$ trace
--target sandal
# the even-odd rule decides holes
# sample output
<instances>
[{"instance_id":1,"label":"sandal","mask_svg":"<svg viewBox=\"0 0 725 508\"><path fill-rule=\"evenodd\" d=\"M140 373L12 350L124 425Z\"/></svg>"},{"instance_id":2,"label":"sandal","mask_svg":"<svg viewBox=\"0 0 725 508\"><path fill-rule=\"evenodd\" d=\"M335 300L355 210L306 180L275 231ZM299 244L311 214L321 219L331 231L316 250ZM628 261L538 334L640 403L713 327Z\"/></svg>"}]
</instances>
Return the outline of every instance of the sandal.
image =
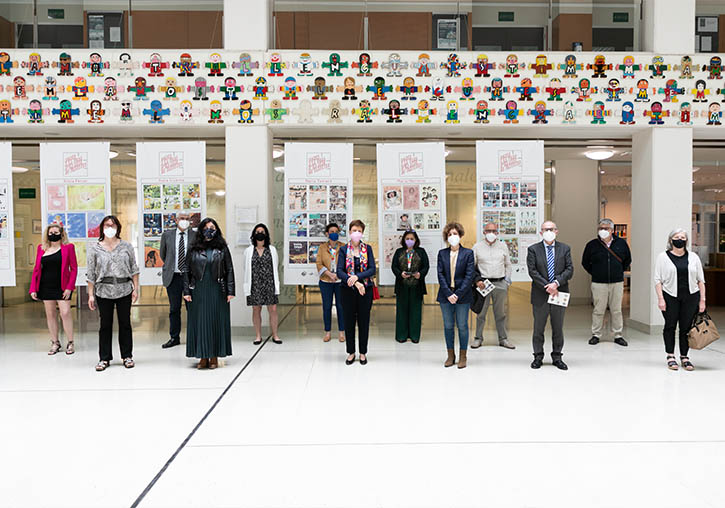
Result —
<instances>
[{"instance_id":1,"label":"sandal","mask_svg":"<svg viewBox=\"0 0 725 508\"><path fill-rule=\"evenodd\" d=\"M52 343L50 350L48 351L48 355L54 355L60 351L61 347L60 341L51 341Z\"/></svg>"},{"instance_id":2,"label":"sandal","mask_svg":"<svg viewBox=\"0 0 725 508\"><path fill-rule=\"evenodd\" d=\"M683 368L687 371L692 371L694 370L694 366L689 359L689 357L683 357L685 356L681 357L681 363Z\"/></svg>"},{"instance_id":3,"label":"sandal","mask_svg":"<svg viewBox=\"0 0 725 508\"><path fill-rule=\"evenodd\" d=\"M679 369L679 367L676 361L675 360L675 356L673 355L668 355L667 358L667 365L670 370L675 370L675 371Z\"/></svg>"},{"instance_id":4,"label":"sandal","mask_svg":"<svg viewBox=\"0 0 725 508\"><path fill-rule=\"evenodd\" d=\"M99 372L103 371L110 366L110 362L101 360L98 363L95 367L95 370Z\"/></svg>"},{"instance_id":5,"label":"sandal","mask_svg":"<svg viewBox=\"0 0 725 508\"><path fill-rule=\"evenodd\" d=\"M134 367L136 365L135 364L132 358L126 358L124 359L123 360L123 364L125 368L129 369Z\"/></svg>"},{"instance_id":6,"label":"sandal","mask_svg":"<svg viewBox=\"0 0 725 508\"><path fill-rule=\"evenodd\" d=\"M73 341L69 341L67 344L66 349L66 353L67 355L71 355L74 354L74 343Z\"/></svg>"}]
</instances>

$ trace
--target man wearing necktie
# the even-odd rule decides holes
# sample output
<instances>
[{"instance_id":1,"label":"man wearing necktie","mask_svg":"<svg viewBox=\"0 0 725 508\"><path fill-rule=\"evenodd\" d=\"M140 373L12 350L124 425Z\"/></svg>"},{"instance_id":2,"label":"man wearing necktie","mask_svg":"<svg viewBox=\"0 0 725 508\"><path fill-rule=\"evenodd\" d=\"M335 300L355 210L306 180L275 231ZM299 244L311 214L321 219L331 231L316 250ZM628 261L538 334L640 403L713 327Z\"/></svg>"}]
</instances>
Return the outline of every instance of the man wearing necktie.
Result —
<instances>
[{"instance_id":1,"label":"man wearing necktie","mask_svg":"<svg viewBox=\"0 0 725 508\"><path fill-rule=\"evenodd\" d=\"M194 242L195 232L190 227L190 213L180 211L177 215L177 225L174 229L165 231L161 236L160 255L163 262L162 275L162 281L167 290L170 308L169 317L170 324L169 329L170 339L161 348L169 348L180 344L181 317L181 304L183 297L183 273L186 268L186 255L190 245Z\"/></svg>"},{"instance_id":2,"label":"man wearing necktie","mask_svg":"<svg viewBox=\"0 0 725 508\"><path fill-rule=\"evenodd\" d=\"M562 370L568 370L567 366L562 360L562 353L564 341L563 326L565 307L548 303L549 295L557 295L559 291L569 292L568 281L573 277L573 265L569 246L561 242L556 241L558 230L555 223L551 221L545 221L541 227L542 241L529 246L527 256L528 273L532 280L531 297L534 318L533 333L533 343L534 359L531 365L532 369L539 369L542 365L544 354L544 333L547 320L551 318L552 338L552 359L553 365Z\"/></svg>"}]
</instances>

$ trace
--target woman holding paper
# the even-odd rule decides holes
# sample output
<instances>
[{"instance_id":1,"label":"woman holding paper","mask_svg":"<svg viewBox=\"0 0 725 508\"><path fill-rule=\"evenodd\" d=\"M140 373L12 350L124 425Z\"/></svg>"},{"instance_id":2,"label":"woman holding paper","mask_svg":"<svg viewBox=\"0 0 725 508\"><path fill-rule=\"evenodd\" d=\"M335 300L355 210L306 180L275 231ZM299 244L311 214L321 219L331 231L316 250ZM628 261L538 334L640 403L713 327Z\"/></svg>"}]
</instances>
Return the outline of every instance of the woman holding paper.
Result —
<instances>
[{"instance_id":1,"label":"woman holding paper","mask_svg":"<svg viewBox=\"0 0 725 508\"><path fill-rule=\"evenodd\" d=\"M320 245L317 253L316 264L319 277L319 284L322 300L325 334L323 338L323 342L329 342L331 338L333 296L335 302L339 335L339 342L345 342L344 314L342 304L342 291L341 280L337 275L337 258L339 249L343 244L338 240L340 228L337 223L329 223L324 230L329 242Z\"/></svg>"},{"instance_id":2,"label":"woman holding paper","mask_svg":"<svg viewBox=\"0 0 725 508\"><path fill-rule=\"evenodd\" d=\"M418 343L420 339L422 318L422 311L423 295L427 294L425 277L429 270L429 260L426 252L420 245L419 237L413 229L405 232L401 239L401 247L396 250L392 258L391 269L396 278L395 284L396 304L396 324L395 337L397 342L404 343L409 339L414 343Z\"/></svg>"}]
</instances>

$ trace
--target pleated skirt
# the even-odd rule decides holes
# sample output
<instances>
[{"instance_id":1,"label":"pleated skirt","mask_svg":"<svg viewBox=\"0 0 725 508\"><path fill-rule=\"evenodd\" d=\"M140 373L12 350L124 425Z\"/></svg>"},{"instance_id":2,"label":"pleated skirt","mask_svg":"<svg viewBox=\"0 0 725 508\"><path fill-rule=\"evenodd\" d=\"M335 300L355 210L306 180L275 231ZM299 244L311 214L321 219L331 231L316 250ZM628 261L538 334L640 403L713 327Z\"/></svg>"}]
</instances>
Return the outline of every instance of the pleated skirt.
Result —
<instances>
[{"instance_id":1,"label":"pleated skirt","mask_svg":"<svg viewBox=\"0 0 725 508\"><path fill-rule=\"evenodd\" d=\"M192 297L188 311L186 356L192 358L203 358L224 357L232 355L230 316L230 308L221 286L212 276L210 268L211 263L207 263L202 280L196 282L196 287L191 291Z\"/></svg>"}]
</instances>

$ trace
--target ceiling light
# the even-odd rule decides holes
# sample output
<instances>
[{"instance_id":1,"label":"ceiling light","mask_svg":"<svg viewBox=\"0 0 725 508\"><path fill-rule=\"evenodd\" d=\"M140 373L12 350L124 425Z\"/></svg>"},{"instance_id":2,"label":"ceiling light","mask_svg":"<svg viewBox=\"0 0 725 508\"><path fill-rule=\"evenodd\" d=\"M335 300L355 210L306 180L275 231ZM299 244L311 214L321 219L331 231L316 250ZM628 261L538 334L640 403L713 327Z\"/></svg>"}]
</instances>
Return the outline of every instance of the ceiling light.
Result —
<instances>
[{"instance_id":1,"label":"ceiling light","mask_svg":"<svg viewBox=\"0 0 725 508\"><path fill-rule=\"evenodd\" d=\"M118 152L116 151L111 150L110 152L109 150L109 159L113 159L117 157L118 156Z\"/></svg>"},{"instance_id":2,"label":"ceiling light","mask_svg":"<svg viewBox=\"0 0 725 508\"><path fill-rule=\"evenodd\" d=\"M273 150L273 158L276 159L284 155L284 149L279 147L275 147Z\"/></svg>"},{"instance_id":3,"label":"ceiling light","mask_svg":"<svg viewBox=\"0 0 725 508\"><path fill-rule=\"evenodd\" d=\"M600 170L600 174L605 174L605 171L604 170Z\"/></svg>"},{"instance_id":4,"label":"ceiling light","mask_svg":"<svg viewBox=\"0 0 725 508\"><path fill-rule=\"evenodd\" d=\"M614 151L609 149L598 148L596 149L590 150L584 153L586 157L592 160L605 160L610 158L614 155Z\"/></svg>"},{"instance_id":5,"label":"ceiling light","mask_svg":"<svg viewBox=\"0 0 725 508\"><path fill-rule=\"evenodd\" d=\"M217 190L216 192L215 190L215 195L220 197L225 195L225 190Z\"/></svg>"},{"instance_id":6,"label":"ceiling light","mask_svg":"<svg viewBox=\"0 0 725 508\"><path fill-rule=\"evenodd\" d=\"M16 166L12 166L12 172L15 173L24 173L28 171L29 171L29 169L25 167Z\"/></svg>"},{"instance_id":7,"label":"ceiling light","mask_svg":"<svg viewBox=\"0 0 725 508\"><path fill-rule=\"evenodd\" d=\"M723 189L719 188L707 188L703 190L706 192L712 192L719 193L723 192Z\"/></svg>"},{"instance_id":8,"label":"ceiling light","mask_svg":"<svg viewBox=\"0 0 725 508\"><path fill-rule=\"evenodd\" d=\"M446 149L444 153L444 156L447 158L450 154L451 156L452 151L448 149Z\"/></svg>"},{"instance_id":9,"label":"ceiling light","mask_svg":"<svg viewBox=\"0 0 725 508\"><path fill-rule=\"evenodd\" d=\"M284 165L276 165L278 166L274 166L274 170L281 173L284 173Z\"/></svg>"},{"instance_id":10,"label":"ceiling light","mask_svg":"<svg viewBox=\"0 0 725 508\"><path fill-rule=\"evenodd\" d=\"M353 157L353 160L356 161L358 161L362 159L359 157Z\"/></svg>"},{"instance_id":11,"label":"ceiling light","mask_svg":"<svg viewBox=\"0 0 725 508\"><path fill-rule=\"evenodd\" d=\"M692 171L695 172L699 171L701 168L697 166L693 166Z\"/></svg>"},{"instance_id":12,"label":"ceiling light","mask_svg":"<svg viewBox=\"0 0 725 508\"><path fill-rule=\"evenodd\" d=\"M130 151L126 153L131 157L136 157L136 152L134 151Z\"/></svg>"}]
</instances>

